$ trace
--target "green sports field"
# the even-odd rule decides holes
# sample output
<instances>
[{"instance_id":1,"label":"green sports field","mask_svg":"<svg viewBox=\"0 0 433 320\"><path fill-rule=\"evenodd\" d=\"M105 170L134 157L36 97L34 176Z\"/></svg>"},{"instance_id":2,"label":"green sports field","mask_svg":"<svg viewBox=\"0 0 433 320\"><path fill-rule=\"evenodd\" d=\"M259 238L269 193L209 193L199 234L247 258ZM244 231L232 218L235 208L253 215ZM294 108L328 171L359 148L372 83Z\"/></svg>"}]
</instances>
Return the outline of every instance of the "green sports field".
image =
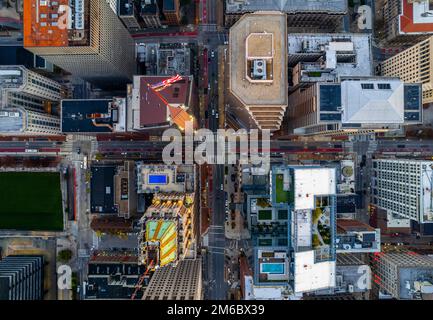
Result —
<instances>
[{"instance_id":1,"label":"green sports field","mask_svg":"<svg viewBox=\"0 0 433 320\"><path fill-rule=\"evenodd\" d=\"M59 173L8 172L6 173L0 173L0 229L32 230L45 231L63 231L62 199Z\"/></svg>"}]
</instances>

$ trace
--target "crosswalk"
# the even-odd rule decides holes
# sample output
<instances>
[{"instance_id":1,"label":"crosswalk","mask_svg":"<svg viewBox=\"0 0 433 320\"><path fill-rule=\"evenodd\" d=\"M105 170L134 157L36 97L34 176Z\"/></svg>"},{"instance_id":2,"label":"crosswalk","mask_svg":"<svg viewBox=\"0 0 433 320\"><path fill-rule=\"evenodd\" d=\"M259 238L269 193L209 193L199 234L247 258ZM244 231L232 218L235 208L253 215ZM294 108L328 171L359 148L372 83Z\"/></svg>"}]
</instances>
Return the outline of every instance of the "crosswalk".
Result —
<instances>
[{"instance_id":1,"label":"crosswalk","mask_svg":"<svg viewBox=\"0 0 433 320\"><path fill-rule=\"evenodd\" d=\"M199 26L200 30L200 31L207 32L217 32L218 30L217 25L215 24L204 24Z\"/></svg>"},{"instance_id":2,"label":"crosswalk","mask_svg":"<svg viewBox=\"0 0 433 320\"><path fill-rule=\"evenodd\" d=\"M92 140L91 143L91 154L94 154L98 152L98 144L97 140Z\"/></svg>"},{"instance_id":3,"label":"crosswalk","mask_svg":"<svg viewBox=\"0 0 433 320\"><path fill-rule=\"evenodd\" d=\"M377 149L378 144L379 143L375 140L372 141L371 140L368 146L367 153L373 154L375 153Z\"/></svg>"},{"instance_id":4,"label":"crosswalk","mask_svg":"<svg viewBox=\"0 0 433 320\"><path fill-rule=\"evenodd\" d=\"M68 141L68 140L62 144L61 148L61 152L66 153L71 153L73 149L73 141Z\"/></svg>"}]
</instances>

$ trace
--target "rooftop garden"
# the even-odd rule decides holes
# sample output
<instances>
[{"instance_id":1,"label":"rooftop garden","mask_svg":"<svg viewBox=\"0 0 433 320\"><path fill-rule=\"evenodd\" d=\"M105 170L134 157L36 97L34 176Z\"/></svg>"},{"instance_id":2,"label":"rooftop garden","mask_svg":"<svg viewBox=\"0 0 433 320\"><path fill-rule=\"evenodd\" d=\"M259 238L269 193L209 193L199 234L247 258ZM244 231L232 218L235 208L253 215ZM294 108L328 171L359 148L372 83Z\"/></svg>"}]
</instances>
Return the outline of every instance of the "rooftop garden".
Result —
<instances>
[{"instance_id":1,"label":"rooftop garden","mask_svg":"<svg viewBox=\"0 0 433 320\"><path fill-rule=\"evenodd\" d=\"M279 203L287 203L289 200L289 192L285 191L284 188L284 178L283 174L277 174L276 177L275 182L276 202Z\"/></svg>"}]
</instances>

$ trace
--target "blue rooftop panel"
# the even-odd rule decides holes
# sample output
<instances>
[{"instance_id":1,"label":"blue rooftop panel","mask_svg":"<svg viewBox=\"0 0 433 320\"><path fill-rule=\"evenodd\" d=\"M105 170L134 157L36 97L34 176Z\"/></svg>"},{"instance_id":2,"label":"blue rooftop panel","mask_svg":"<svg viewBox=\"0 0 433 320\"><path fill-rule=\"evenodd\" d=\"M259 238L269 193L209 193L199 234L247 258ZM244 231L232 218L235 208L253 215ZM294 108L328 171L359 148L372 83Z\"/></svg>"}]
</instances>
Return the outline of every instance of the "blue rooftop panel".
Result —
<instances>
[{"instance_id":1,"label":"blue rooftop panel","mask_svg":"<svg viewBox=\"0 0 433 320\"><path fill-rule=\"evenodd\" d=\"M338 108L342 106L341 97L341 87L340 83L335 85L320 85L320 110L323 111L338 111Z\"/></svg>"}]
</instances>

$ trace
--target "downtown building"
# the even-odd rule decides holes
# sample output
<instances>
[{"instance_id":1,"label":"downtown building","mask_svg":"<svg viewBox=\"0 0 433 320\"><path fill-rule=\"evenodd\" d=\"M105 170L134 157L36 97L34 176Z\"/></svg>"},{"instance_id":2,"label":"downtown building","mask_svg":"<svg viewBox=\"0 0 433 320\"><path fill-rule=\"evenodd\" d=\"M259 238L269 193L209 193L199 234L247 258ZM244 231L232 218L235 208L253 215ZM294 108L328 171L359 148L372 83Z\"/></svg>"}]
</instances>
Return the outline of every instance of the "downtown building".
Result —
<instances>
[{"instance_id":1,"label":"downtown building","mask_svg":"<svg viewBox=\"0 0 433 320\"><path fill-rule=\"evenodd\" d=\"M111 99L65 99L61 101L60 109L61 127L61 132L65 134L85 134L94 135L99 134L122 133L126 132L126 98L114 97Z\"/></svg>"},{"instance_id":2,"label":"downtown building","mask_svg":"<svg viewBox=\"0 0 433 320\"><path fill-rule=\"evenodd\" d=\"M162 25L160 17L160 9L157 0L141 0L140 7L140 15L144 21L146 27L149 28L160 28Z\"/></svg>"},{"instance_id":3,"label":"downtown building","mask_svg":"<svg viewBox=\"0 0 433 320\"><path fill-rule=\"evenodd\" d=\"M253 251L253 265L252 270L243 280L243 296L248 300L263 299L299 299L307 294L322 290L329 290L335 287L336 279L336 169L316 166L273 166L267 181L266 175L259 175L263 183L270 180L268 191L253 187L245 191L246 200L244 204L244 209L252 239ZM254 186L262 184L259 180L255 179Z\"/></svg>"},{"instance_id":4,"label":"downtown building","mask_svg":"<svg viewBox=\"0 0 433 320\"><path fill-rule=\"evenodd\" d=\"M105 89L118 88L124 88L128 82L132 80L132 76L136 70L134 55L134 43L129 33L105 0L78 0L72 3L71 14L72 19L64 19L59 11L61 5L67 5L71 3L65 0L53 2L48 6L46 1L31 0L25 2L24 15L24 47L28 50L78 77Z\"/></svg>"},{"instance_id":5,"label":"downtown building","mask_svg":"<svg viewBox=\"0 0 433 320\"><path fill-rule=\"evenodd\" d=\"M275 131L280 129L287 104L287 88L288 84L287 71L287 28L286 15L279 12L257 12L245 15L231 27L229 38L229 55L227 68L229 75L229 98L231 110L239 118L250 124L250 128L267 129Z\"/></svg>"},{"instance_id":6,"label":"downtown building","mask_svg":"<svg viewBox=\"0 0 433 320\"><path fill-rule=\"evenodd\" d=\"M382 76L393 77L397 77L407 83L422 83L423 100L423 104L427 104L433 102L433 35L431 37L418 43L411 47L399 53L384 61L381 65L381 72Z\"/></svg>"},{"instance_id":7,"label":"downtown building","mask_svg":"<svg viewBox=\"0 0 433 320\"><path fill-rule=\"evenodd\" d=\"M131 30L135 30L140 29L139 19L138 21L139 13L137 3L133 0L118 0L117 4L118 6L117 13L119 17L122 21L127 29Z\"/></svg>"},{"instance_id":8,"label":"downtown building","mask_svg":"<svg viewBox=\"0 0 433 320\"><path fill-rule=\"evenodd\" d=\"M93 252L89 260L87 267L87 280L84 285L85 300L105 299L114 299L118 300L123 299L131 299L136 289L136 285L139 283L140 279L145 272L147 268L138 264L136 253L129 251L111 251L99 250ZM143 285L147 285L149 281L149 277L143 278ZM138 289L137 294L141 297L142 291Z\"/></svg>"},{"instance_id":9,"label":"downtown building","mask_svg":"<svg viewBox=\"0 0 433 320\"><path fill-rule=\"evenodd\" d=\"M17 256L6 256L4 259L0 260L0 300L43 300L44 276L44 260L43 256L29 256L19 255Z\"/></svg>"},{"instance_id":10,"label":"downtown building","mask_svg":"<svg viewBox=\"0 0 433 320\"><path fill-rule=\"evenodd\" d=\"M317 291L304 298L307 300L369 300L371 287L372 277L371 269L368 263L362 260L359 255L347 253L345 254L337 254L336 271L336 284L333 288Z\"/></svg>"},{"instance_id":11,"label":"downtown building","mask_svg":"<svg viewBox=\"0 0 433 320\"><path fill-rule=\"evenodd\" d=\"M147 266L151 271L166 266L176 266L179 262L196 258L199 229L198 212L199 206L197 205L198 195L195 191L196 187L195 176L195 165L169 165L147 164L140 162L136 165L137 181L137 193L142 197L153 195L151 203L147 208L139 222L140 230L138 237L139 263Z\"/></svg>"},{"instance_id":12,"label":"downtown building","mask_svg":"<svg viewBox=\"0 0 433 320\"><path fill-rule=\"evenodd\" d=\"M382 10L383 17L385 41L390 45L397 46L407 46L412 45L422 40L426 39L429 35L433 34L433 9L429 0L385 0Z\"/></svg>"},{"instance_id":13,"label":"downtown building","mask_svg":"<svg viewBox=\"0 0 433 320\"><path fill-rule=\"evenodd\" d=\"M186 122L194 120L193 116L198 99L195 85L192 76L185 76L171 85L157 92L151 88L152 86L172 78L169 76L134 76L133 85L128 85L127 108L127 131L134 132L140 132L152 130L160 131L175 125L181 130L185 129Z\"/></svg>"},{"instance_id":14,"label":"downtown building","mask_svg":"<svg viewBox=\"0 0 433 320\"><path fill-rule=\"evenodd\" d=\"M406 125L422 123L422 89L420 84L405 83L396 78L368 77L341 78L338 83L318 82L306 88L296 91L289 96L288 119L289 132L302 135L326 135L363 134L375 132L385 132L399 129Z\"/></svg>"},{"instance_id":15,"label":"downtown building","mask_svg":"<svg viewBox=\"0 0 433 320\"><path fill-rule=\"evenodd\" d=\"M433 300L433 258L415 253L410 251L404 251L402 252L376 253L371 258L372 278L373 282L378 288L380 293L391 297L395 299L404 300Z\"/></svg>"},{"instance_id":16,"label":"downtown building","mask_svg":"<svg viewBox=\"0 0 433 320\"><path fill-rule=\"evenodd\" d=\"M166 266L157 269L152 276L148 285L144 291L142 299L145 300L203 300L202 268L202 263L201 259L190 259L181 261L175 266Z\"/></svg>"},{"instance_id":17,"label":"downtown building","mask_svg":"<svg viewBox=\"0 0 433 320\"><path fill-rule=\"evenodd\" d=\"M46 134L51 135L55 135L60 133L60 120L58 114L60 100L68 95L67 90L57 82L30 70L22 66L0 66L0 133L8 135L10 134L14 135L19 134L27 135L37 134L42 135Z\"/></svg>"},{"instance_id":18,"label":"downtown building","mask_svg":"<svg viewBox=\"0 0 433 320\"><path fill-rule=\"evenodd\" d=\"M395 215L401 218L412 220L421 223L433 223L433 161L428 161L405 159L377 159L373 161L372 191L373 205L385 210L388 214Z\"/></svg>"},{"instance_id":19,"label":"downtown building","mask_svg":"<svg viewBox=\"0 0 433 320\"><path fill-rule=\"evenodd\" d=\"M287 15L287 21L289 29L295 29L299 31L307 29L328 29L330 32L342 26L342 18L348 13L348 3L344 0L330 0L326 1L314 0L310 1L296 0L275 0L271 1L255 0L225 0L225 22L226 26L231 26L245 14L260 11L270 11L281 12Z\"/></svg>"},{"instance_id":20,"label":"downtown building","mask_svg":"<svg viewBox=\"0 0 433 320\"><path fill-rule=\"evenodd\" d=\"M180 0L163 0L163 13L165 17L167 25L179 25L180 23L181 16L180 11Z\"/></svg>"},{"instance_id":21,"label":"downtown building","mask_svg":"<svg viewBox=\"0 0 433 320\"><path fill-rule=\"evenodd\" d=\"M322 34L310 33L288 33L288 55L289 77L292 79L289 82L289 90L292 92L299 88L305 88L317 82L338 82L341 77L362 77L371 76L373 71L373 59L371 49L371 35L367 34L341 33Z\"/></svg>"}]
</instances>

